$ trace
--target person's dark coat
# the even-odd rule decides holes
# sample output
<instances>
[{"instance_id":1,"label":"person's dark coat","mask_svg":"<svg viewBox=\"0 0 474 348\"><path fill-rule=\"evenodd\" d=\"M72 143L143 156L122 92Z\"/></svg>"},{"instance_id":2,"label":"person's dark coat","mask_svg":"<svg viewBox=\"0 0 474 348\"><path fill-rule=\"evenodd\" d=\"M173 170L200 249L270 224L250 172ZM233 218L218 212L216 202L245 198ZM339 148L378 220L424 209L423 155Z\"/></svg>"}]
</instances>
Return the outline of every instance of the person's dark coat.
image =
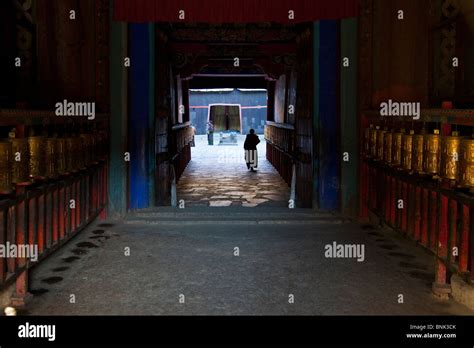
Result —
<instances>
[{"instance_id":1,"label":"person's dark coat","mask_svg":"<svg viewBox=\"0 0 474 348\"><path fill-rule=\"evenodd\" d=\"M257 144L261 143L260 142L259 137L255 134L247 134L244 144L244 149L247 150L256 150L257 148Z\"/></svg>"}]
</instances>

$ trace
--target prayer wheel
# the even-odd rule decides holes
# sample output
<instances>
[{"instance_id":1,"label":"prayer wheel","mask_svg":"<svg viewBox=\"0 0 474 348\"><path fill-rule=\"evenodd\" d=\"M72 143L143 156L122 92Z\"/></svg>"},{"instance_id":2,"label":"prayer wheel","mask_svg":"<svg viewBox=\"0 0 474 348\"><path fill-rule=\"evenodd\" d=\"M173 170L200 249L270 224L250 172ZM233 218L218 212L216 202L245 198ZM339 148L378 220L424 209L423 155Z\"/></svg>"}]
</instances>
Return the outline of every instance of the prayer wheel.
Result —
<instances>
[{"instance_id":1,"label":"prayer wheel","mask_svg":"<svg viewBox=\"0 0 474 348\"><path fill-rule=\"evenodd\" d=\"M46 172L45 152L46 138L43 136L32 136L27 138L28 143L29 157L29 175L31 179L44 179Z\"/></svg>"},{"instance_id":2,"label":"prayer wheel","mask_svg":"<svg viewBox=\"0 0 474 348\"><path fill-rule=\"evenodd\" d=\"M392 161L392 145L393 131L387 131L384 135L384 140L383 155L383 159L386 164L390 165Z\"/></svg>"},{"instance_id":3,"label":"prayer wheel","mask_svg":"<svg viewBox=\"0 0 474 348\"><path fill-rule=\"evenodd\" d=\"M24 183L29 181L29 156L28 143L27 139L23 138L9 138L9 141L12 145L12 153L13 159L11 168L12 178L12 182L15 184L20 183Z\"/></svg>"},{"instance_id":4,"label":"prayer wheel","mask_svg":"<svg viewBox=\"0 0 474 348\"><path fill-rule=\"evenodd\" d=\"M427 174L432 175L436 175L439 173L439 169L440 159L439 161L441 145L440 144L440 139L439 130L435 129L432 134L428 134L424 135L423 146L424 151L423 156L423 171Z\"/></svg>"},{"instance_id":5,"label":"prayer wheel","mask_svg":"<svg viewBox=\"0 0 474 348\"><path fill-rule=\"evenodd\" d=\"M7 141L1 141L0 144L0 194L10 194L12 191L12 170L11 172L12 164L12 146L11 142Z\"/></svg>"},{"instance_id":6,"label":"prayer wheel","mask_svg":"<svg viewBox=\"0 0 474 348\"><path fill-rule=\"evenodd\" d=\"M408 134L403 134L402 137L402 168L407 171L411 171L412 169L412 162L413 142L414 130L410 130Z\"/></svg>"},{"instance_id":7,"label":"prayer wheel","mask_svg":"<svg viewBox=\"0 0 474 348\"><path fill-rule=\"evenodd\" d=\"M469 187L474 188L474 138L469 139L461 139L461 148L460 169L460 173L459 177L461 186Z\"/></svg>"},{"instance_id":8,"label":"prayer wheel","mask_svg":"<svg viewBox=\"0 0 474 348\"><path fill-rule=\"evenodd\" d=\"M387 128L386 127L382 130L378 130L377 133L377 150L376 148L377 154L376 159L380 161L384 160L383 159L384 141L384 137L387 132Z\"/></svg>"},{"instance_id":9,"label":"prayer wheel","mask_svg":"<svg viewBox=\"0 0 474 348\"><path fill-rule=\"evenodd\" d=\"M66 143L67 139L65 138L57 138L56 141L56 148L57 152L56 163L56 170L57 174L61 175L67 173L67 145Z\"/></svg>"},{"instance_id":10,"label":"prayer wheel","mask_svg":"<svg viewBox=\"0 0 474 348\"><path fill-rule=\"evenodd\" d=\"M423 174L423 147L424 131L422 131L421 134L417 134L413 135L413 141L412 162L412 171L421 174Z\"/></svg>"},{"instance_id":11,"label":"prayer wheel","mask_svg":"<svg viewBox=\"0 0 474 348\"><path fill-rule=\"evenodd\" d=\"M405 129L400 129L400 132L393 133L392 138L392 158L391 165L397 167L401 166L402 162L401 163L402 157L402 137L405 133Z\"/></svg>"},{"instance_id":12,"label":"prayer wheel","mask_svg":"<svg viewBox=\"0 0 474 348\"><path fill-rule=\"evenodd\" d=\"M377 131L381 128L378 126L374 127L376 128L371 128L370 131L370 141L369 139L370 146L370 153L369 153L371 158L376 158L377 156Z\"/></svg>"},{"instance_id":13,"label":"prayer wheel","mask_svg":"<svg viewBox=\"0 0 474 348\"><path fill-rule=\"evenodd\" d=\"M46 141L46 152L45 156L46 164L46 170L45 175L49 178L56 178L58 174L57 167L57 161L58 151L57 147L58 139L56 138L47 138Z\"/></svg>"},{"instance_id":14,"label":"prayer wheel","mask_svg":"<svg viewBox=\"0 0 474 348\"><path fill-rule=\"evenodd\" d=\"M441 142L441 155L440 172L440 176L445 179L452 180L457 180L458 178L459 169L460 151L461 137L459 137L458 132L453 131L451 136L446 136L442 137Z\"/></svg>"}]
</instances>

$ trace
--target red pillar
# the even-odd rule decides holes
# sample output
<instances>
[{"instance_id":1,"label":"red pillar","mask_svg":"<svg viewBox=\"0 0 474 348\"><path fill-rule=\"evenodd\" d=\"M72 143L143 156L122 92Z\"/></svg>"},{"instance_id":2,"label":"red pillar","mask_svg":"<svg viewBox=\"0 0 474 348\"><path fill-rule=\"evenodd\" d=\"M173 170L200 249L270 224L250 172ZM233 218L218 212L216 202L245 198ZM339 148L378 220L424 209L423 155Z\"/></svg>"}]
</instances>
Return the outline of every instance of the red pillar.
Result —
<instances>
[{"instance_id":1,"label":"red pillar","mask_svg":"<svg viewBox=\"0 0 474 348\"><path fill-rule=\"evenodd\" d=\"M408 216L407 212L409 207L408 200L408 188L407 183L403 182L401 182L401 190L403 202L403 208L401 211L401 228L404 233L408 232L407 231L407 220Z\"/></svg>"},{"instance_id":2,"label":"red pillar","mask_svg":"<svg viewBox=\"0 0 474 348\"><path fill-rule=\"evenodd\" d=\"M428 234L429 220L429 191L425 188L422 189L421 202L421 241L422 245L428 248L429 248Z\"/></svg>"},{"instance_id":3,"label":"red pillar","mask_svg":"<svg viewBox=\"0 0 474 348\"><path fill-rule=\"evenodd\" d=\"M438 196L436 191L431 191L430 208L431 206L430 213L430 247L432 251L436 253L437 249L436 241L437 241L438 219Z\"/></svg>"},{"instance_id":4,"label":"red pillar","mask_svg":"<svg viewBox=\"0 0 474 348\"><path fill-rule=\"evenodd\" d=\"M46 201L44 191L43 192L43 193L38 196L37 201L37 235L36 239L38 244L39 255L40 254L44 251L45 247L45 215Z\"/></svg>"},{"instance_id":5,"label":"red pillar","mask_svg":"<svg viewBox=\"0 0 474 348\"><path fill-rule=\"evenodd\" d=\"M413 226L414 239L417 241L420 240L421 234L421 189L418 185L417 187L416 185L414 195L415 193L415 208Z\"/></svg>"},{"instance_id":6,"label":"red pillar","mask_svg":"<svg viewBox=\"0 0 474 348\"><path fill-rule=\"evenodd\" d=\"M457 231L458 209L458 204L456 200L449 200L448 221L449 225L448 234L449 241L448 246L448 259L451 263L455 263L457 258L453 255L453 247L457 247L459 253L459 247L457 237Z\"/></svg>"},{"instance_id":7,"label":"red pillar","mask_svg":"<svg viewBox=\"0 0 474 348\"><path fill-rule=\"evenodd\" d=\"M59 201L58 203L59 197L59 189L55 187L52 192L52 232L51 245L55 245L57 243L59 236Z\"/></svg>"},{"instance_id":8,"label":"red pillar","mask_svg":"<svg viewBox=\"0 0 474 348\"><path fill-rule=\"evenodd\" d=\"M448 252L447 248L448 244L448 199L445 195L441 194L440 201L439 229L437 242L437 259L435 281L433 284L433 292L440 296L447 297L450 290L447 277L448 264ZM436 230L436 228L432 228L432 230Z\"/></svg>"},{"instance_id":9,"label":"red pillar","mask_svg":"<svg viewBox=\"0 0 474 348\"><path fill-rule=\"evenodd\" d=\"M366 219L368 216L368 209L367 205L368 195L368 167L366 163L362 161L362 158L359 163L361 163L360 168L361 168L361 172L359 184L360 189L359 202L360 210L359 217L362 221L362 219Z\"/></svg>"},{"instance_id":10,"label":"red pillar","mask_svg":"<svg viewBox=\"0 0 474 348\"><path fill-rule=\"evenodd\" d=\"M469 263L469 243L471 230L470 221L470 210L468 205L463 205L461 215L462 213L461 228L461 235L459 255L459 267L461 272L467 272L469 269L468 261ZM471 241L473 238L473 234L471 234ZM470 271L473 272L473 268L471 267Z\"/></svg>"},{"instance_id":11,"label":"red pillar","mask_svg":"<svg viewBox=\"0 0 474 348\"><path fill-rule=\"evenodd\" d=\"M396 178L392 177L391 177L390 181L391 181L390 187L391 205L391 215L390 222L392 227L398 227L396 226L396 222L397 210L398 210L397 205L397 182Z\"/></svg>"},{"instance_id":12,"label":"red pillar","mask_svg":"<svg viewBox=\"0 0 474 348\"><path fill-rule=\"evenodd\" d=\"M17 185L16 190L17 196L22 196L24 197L17 206L16 215L16 238L15 240L17 245L26 244L28 241L27 233L28 229L28 223L26 220L26 188L29 184ZM15 281L15 290L12 299L12 304L17 307L23 307L31 296L28 292L28 270L25 268L18 276ZM18 258L15 267L14 272L18 269L26 266L26 258ZM15 262L14 258L12 262Z\"/></svg>"}]
</instances>

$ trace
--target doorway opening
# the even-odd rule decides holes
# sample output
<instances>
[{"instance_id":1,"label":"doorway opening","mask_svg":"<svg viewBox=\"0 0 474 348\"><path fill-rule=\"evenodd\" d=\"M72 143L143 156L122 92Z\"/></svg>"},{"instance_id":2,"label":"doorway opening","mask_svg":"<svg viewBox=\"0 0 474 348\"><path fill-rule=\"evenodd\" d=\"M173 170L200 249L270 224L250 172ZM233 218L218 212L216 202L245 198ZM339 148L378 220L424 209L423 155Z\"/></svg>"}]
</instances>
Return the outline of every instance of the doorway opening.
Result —
<instances>
[{"instance_id":1,"label":"doorway opening","mask_svg":"<svg viewBox=\"0 0 474 348\"><path fill-rule=\"evenodd\" d=\"M224 207L236 206L247 207L284 207L288 204L290 189L266 157L266 144L264 133L267 115L267 90L260 88L210 88L206 89L190 89L189 94L190 122L195 130L194 144L191 148L191 159L179 180L177 186L177 200L184 200L186 207L195 206ZM250 172L246 166L244 147L246 136L253 129L261 142L257 145L257 172Z\"/></svg>"}]
</instances>

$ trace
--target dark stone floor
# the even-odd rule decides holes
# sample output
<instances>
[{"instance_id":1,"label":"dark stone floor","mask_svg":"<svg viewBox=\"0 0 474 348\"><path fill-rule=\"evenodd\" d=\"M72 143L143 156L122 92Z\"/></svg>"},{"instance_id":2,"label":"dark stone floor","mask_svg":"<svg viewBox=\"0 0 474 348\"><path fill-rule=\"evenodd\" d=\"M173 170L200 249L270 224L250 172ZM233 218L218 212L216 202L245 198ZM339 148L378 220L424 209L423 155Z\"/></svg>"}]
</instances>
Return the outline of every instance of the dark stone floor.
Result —
<instances>
[{"instance_id":1,"label":"dark stone floor","mask_svg":"<svg viewBox=\"0 0 474 348\"><path fill-rule=\"evenodd\" d=\"M233 212L225 213L226 208L209 208L205 219L194 225L174 216L181 214L180 209L166 215L143 215L139 221L98 221L35 269L31 278L31 288L35 295L27 310L27 314L39 315L132 314L171 315L198 314L273 315L296 314L308 315L399 314L426 314L430 315L473 314L469 309L451 300L441 300L432 295L430 287L434 277L434 258L392 231L355 224L335 217L307 219L302 214L289 221L270 215L267 220L261 208L237 208L246 211L259 212L251 217L236 213L242 223L218 223L224 216L229 217ZM325 245L333 242L365 244L365 260L325 258ZM403 295L404 303L398 303L399 294ZM179 303L180 295L184 295L185 303ZM294 303L289 303L289 295L294 295ZM75 303L70 303L71 295L75 295ZM237 246L240 256L234 255Z\"/></svg>"}]
</instances>

